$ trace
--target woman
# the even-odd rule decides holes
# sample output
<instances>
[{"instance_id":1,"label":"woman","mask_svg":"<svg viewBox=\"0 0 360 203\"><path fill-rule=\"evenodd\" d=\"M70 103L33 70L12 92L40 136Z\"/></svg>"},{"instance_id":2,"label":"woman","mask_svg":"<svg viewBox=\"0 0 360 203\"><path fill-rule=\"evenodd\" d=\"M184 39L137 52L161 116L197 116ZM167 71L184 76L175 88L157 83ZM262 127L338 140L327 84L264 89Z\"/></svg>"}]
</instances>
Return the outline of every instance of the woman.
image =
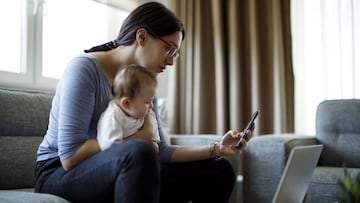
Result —
<instances>
[{"instance_id":1,"label":"woman","mask_svg":"<svg viewBox=\"0 0 360 203\"><path fill-rule=\"evenodd\" d=\"M108 202L145 203L165 202L169 203L190 201L197 202L227 202L235 181L235 173L226 159L210 159L215 157L238 154L234 144L239 140L240 134L235 131L228 131L219 143L215 143L209 146L189 147L177 147L168 145L159 129L162 142L159 143L159 155L148 142L152 139L153 126L147 117L141 129L122 143L114 145L107 150L101 151L96 138L97 134L96 129L99 117L113 97L111 89L115 75L122 66L128 64L138 64L145 67L155 74L161 73L177 59L181 43L185 36L185 32L182 22L169 10L160 3L151 2L142 5L134 10L123 23L118 36L114 41L86 50L86 54L81 55L70 61L58 86L53 100L48 129L43 141L38 148L35 177L36 181L35 190L38 192L55 194L65 198L72 202ZM157 115L157 102L155 98L154 103L154 111ZM246 140L242 140L241 152L246 145Z\"/></svg>"}]
</instances>

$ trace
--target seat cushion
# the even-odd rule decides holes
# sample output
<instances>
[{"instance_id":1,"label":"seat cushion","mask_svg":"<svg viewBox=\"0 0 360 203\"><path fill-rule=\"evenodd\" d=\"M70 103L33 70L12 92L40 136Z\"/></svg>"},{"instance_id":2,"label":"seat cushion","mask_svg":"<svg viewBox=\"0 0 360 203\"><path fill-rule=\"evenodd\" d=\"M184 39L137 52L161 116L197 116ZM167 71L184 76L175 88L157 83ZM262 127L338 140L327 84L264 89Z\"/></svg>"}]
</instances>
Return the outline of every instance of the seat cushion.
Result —
<instances>
[{"instance_id":1,"label":"seat cushion","mask_svg":"<svg viewBox=\"0 0 360 203\"><path fill-rule=\"evenodd\" d=\"M0 190L34 187L34 171L36 159L36 153L37 149L43 138L39 136L0 136L0 159L2 164L0 164Z\"/></svg>"},{"instance_id":2,"label":"seat cushion","mask_svg":"<svg viewBox=\"0 0 360 203\"><path fill-rule=\"evenodd\" d=\"M306 198L306 202L328 203L329 202L339 202L340 198L340 191L338 183L343 177L344 172L344 168L340 167L316 167L309 186L307 192ZM355 180L357 174L360 174L360 169L356 168L347 168L348 171L353 181Z\"/></svg>"},{"instance_id":3,"label":"seat cushion","mask_svg":"<svg viewBox=\"0 0 360 203\"><path fill-rule=\"evenodd\" d=\"M0 202L3 203L70 203L70 202L60 197L54 195L41 193L27 192L23 191L5 190L0 190Z\"/></svg>"}]
</instances>

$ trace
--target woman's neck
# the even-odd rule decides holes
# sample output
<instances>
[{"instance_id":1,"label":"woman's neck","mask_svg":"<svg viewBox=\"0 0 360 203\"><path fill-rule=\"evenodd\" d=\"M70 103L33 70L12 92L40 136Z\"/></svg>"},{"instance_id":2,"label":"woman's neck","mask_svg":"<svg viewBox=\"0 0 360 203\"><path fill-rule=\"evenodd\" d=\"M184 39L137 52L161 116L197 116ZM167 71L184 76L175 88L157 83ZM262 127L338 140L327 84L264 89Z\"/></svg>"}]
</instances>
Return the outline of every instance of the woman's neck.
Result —
<instances>
[{"instance_id":1,"label":"woman's neck","mask_svg":"<svg viewBox=\"0 0 360 203\"><path fill-rule=\"evenodd\" d=\"M132 59L132 57L134 54L133 50L133 46L119 46L118 48L104 52L97 52L91 53L98 61L100 64L104 74L111 87L115 76L118 71L123 65L130 64L134 63Z\"/></svg>"},{"instance_id":2,"label":"woman's neck","mask_svg":"<svg viewBox=\"0 0 360 203\"><path fill-rule=\"evenodd\" d=\"M118 61L120 60L116 60L114 50L109 50L111 51L101 52L97 52L91 53L96 59L99 63L103 72L104 75L111 87L113 82L113 81L118 70L118 68L122 66L122 64Z\"/></svg>"}]
</instances>

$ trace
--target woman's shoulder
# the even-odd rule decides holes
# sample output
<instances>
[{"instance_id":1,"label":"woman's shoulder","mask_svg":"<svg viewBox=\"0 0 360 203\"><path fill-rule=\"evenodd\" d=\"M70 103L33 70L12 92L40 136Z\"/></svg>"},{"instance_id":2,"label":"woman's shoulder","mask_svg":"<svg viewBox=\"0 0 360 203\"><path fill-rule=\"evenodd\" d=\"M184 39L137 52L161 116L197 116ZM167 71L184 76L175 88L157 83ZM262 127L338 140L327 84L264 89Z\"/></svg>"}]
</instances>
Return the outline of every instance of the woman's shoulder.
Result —
<instances>
[{"instance_id":1,"label":"woman's shoulder","mask_svg":"<svg viewBox=\"0 0 360 203\"><path fill-rule=\"evenodd\" d=\"M71 59L66 68L64 72L64 75L68 76L79 77L84 77L89 78L89 77L93 78L94 77L98 78L102 76L101 67L99 63L94 56L93 56L89 54L79 54Z\"/></svg>"},{"instance_id":2,"label":"woman's shoulder","mask_svg":"<svg viewBox=\"0 0 360 203\"><path fill-rule=\"evenodd\" d=\"M84 95L86 91L89 94L98 94L98 96L104 95L107 99L109 94L111 96L111 88L107 82L105 77L102 72L101 68L99 64L95 58L88 54L84 54L73 57L68 64L64 72L60 81L59 86L63 89L67 89L70 91L75 91L80 93L78 94Z\"/></svg>"},{"instance_id":3,"label":"woman's shoulder","mask_svg":"<svg viewBox=\"0 0 360 203\"><path fill-rule=\"evenodd\" d=\"M80 55L76 55L69 63L68 66L85 67L96 67L100 66L100 65L94 56L93 56L89 54L78 54Z\"/></svg>"}]
</instances>

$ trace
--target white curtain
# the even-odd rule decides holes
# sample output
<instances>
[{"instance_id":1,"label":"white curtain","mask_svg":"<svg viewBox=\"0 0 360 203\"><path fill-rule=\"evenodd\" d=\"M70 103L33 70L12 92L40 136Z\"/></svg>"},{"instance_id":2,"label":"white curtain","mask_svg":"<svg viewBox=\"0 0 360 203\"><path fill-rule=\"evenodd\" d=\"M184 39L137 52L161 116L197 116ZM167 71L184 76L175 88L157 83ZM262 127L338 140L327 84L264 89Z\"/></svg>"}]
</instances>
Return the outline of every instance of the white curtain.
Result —
<instances>
[{"instance_id":1,"label":"white curtain","mask_svg":"<svg viewBox=\"0 0 360 203\"><path fill-rule=\"evenodd\" d=\"M360 0L292 0L292 23L293 57L295 81L295 133L315 134L315 119L316 107L322 100L329 99L356 98L360 98Z\"/></svg>"}]
</instances>

